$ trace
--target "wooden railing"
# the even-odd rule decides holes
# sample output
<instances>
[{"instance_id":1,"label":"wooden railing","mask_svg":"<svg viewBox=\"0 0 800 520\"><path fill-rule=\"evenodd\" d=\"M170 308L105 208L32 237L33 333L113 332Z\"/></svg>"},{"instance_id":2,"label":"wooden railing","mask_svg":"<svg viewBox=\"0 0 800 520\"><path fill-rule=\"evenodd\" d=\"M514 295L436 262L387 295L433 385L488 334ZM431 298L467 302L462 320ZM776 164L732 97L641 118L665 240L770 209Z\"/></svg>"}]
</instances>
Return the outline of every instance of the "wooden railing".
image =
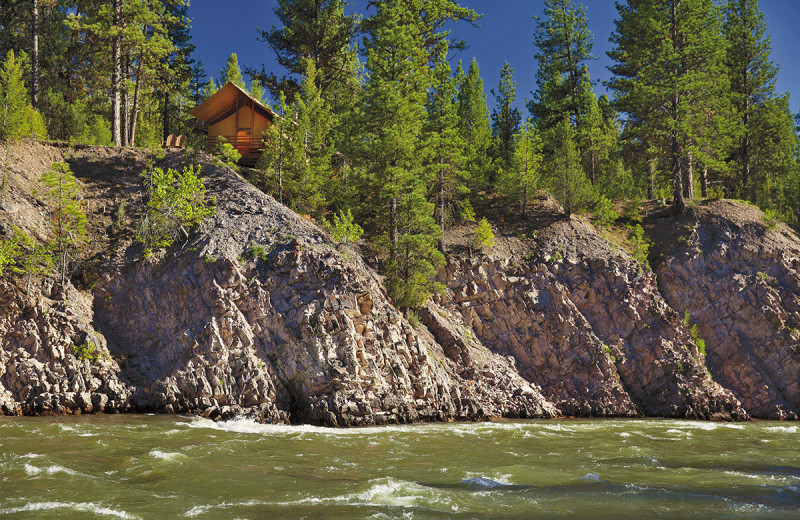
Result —
<instances>
[{"instance_id":1,"label":"wooden railing","mask_svg":"<svg viewBox=\"0 0 800 520\"><path fill-rule=\"evenodd\" d=\"M259 157L263 150L263 142L261 138L248 136L244 137L230 136L219 136L224 138L245 157ZM216 148L219 142L219 137L209 137L208 144L208 152L212 153L216 153Z\"/></svg>"}]
</instances>

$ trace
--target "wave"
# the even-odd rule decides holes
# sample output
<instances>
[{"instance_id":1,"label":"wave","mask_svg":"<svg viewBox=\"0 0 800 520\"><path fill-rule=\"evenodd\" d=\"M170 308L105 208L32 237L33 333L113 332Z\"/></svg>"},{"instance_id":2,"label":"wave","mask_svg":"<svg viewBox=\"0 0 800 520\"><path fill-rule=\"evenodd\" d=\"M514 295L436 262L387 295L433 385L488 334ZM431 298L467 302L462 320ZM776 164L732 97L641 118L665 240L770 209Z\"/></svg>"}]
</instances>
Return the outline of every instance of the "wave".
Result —
<instances>
[{"instance_id":1,"label":"wave","mask_svg":"<svg viewBox=\"0 0 800 520\"><path fill-rule=\"evenodd\" d=\"M66 509L81 512L88 512L97 515L118 518L128 520L134 520L139 519L139 517L123 511L103 506L88 502L77 503L71 502L29 502L23 506L4 509L0 509L0 515L7 514L13 514L23 512L42 511L60 509Z\"/></svg>"},{"instance_id":2,"label":"wave","mask_svg":"<svg viewBox=\"0 0 800 520\"><path fill-rule=\"evenodd\" d=\"M58 473L62 473L75 476L81 474L76 471L56 464L48 466L45 468L40 468L27 463L24 466L25 472L30 476L36 476L44 473L48 475L53 475Z\"/></svg>"},{"instance_id":3,"label":"wave","mask_svg":"<svg viewBox=\"0 0 800 520\"><path fill-rule=\"evenodd\" d=\"M174 452L165 452L158 449L153 449L147 454L157 459L170 461L186 457L182 453Z\"/></svg>"},{"instance_id":4,"label":"wave","mask_svg":"<svg viewBox=\"0 0 800 520\"><path fill-rule=\"evenodd\" d=\"M190 518L196 517L216 509L227 509L233 507L244 507L260 505L265 505L268 503L256 500L251 500L249 501L236 503L224 502L217 504L210 504L195 506L185 512L183 516Z\"/></svg>"}]
</instances>

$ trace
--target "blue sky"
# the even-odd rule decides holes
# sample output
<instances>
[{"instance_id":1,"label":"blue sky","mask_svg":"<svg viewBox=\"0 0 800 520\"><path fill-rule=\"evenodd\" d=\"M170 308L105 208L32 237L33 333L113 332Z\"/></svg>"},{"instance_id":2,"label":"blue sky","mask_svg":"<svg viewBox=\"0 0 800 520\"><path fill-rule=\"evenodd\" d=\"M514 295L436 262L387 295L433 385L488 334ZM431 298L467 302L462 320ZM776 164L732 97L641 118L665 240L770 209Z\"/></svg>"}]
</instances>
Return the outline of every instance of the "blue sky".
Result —
<instances>
[{"instance_id":1,"label":"blue sky","mask_svg":"<svg viewBox=\"0 0 800 520\"><path fill-rule=\"evenodd\" d=\"M517 104L522 108L524 101L535 90L536 50L533 44L534 15L542 15L542 0L462 0L460 4L469 7L484 15L476 29L465 23L453 25L453 32L458 38L466 40L469 47L455 58L464 60L466 68L474 56L477 60L484 80L490 110L494 105L494 98L489 91L497 86L500 70L506 60L515 68L514 78L517 82ZM191 0L189 15L192 20L192 34L197 56L204 64L208 73L216 78L231 52L237 53L241 66L259 67L263 63L279 76L285 72L275 63L274 55L268 45L257 41L257 27L268 28L280 24L273 13L277 0ZM789 92L793 112L800 110L800 31L797 26L800 15L800 0L760 0L761 8L765 15L773 49L773 60L780 68L777 81L777 93ZM597 56L589 65L596 93L606 92L601 82L611 77L606 67L611 63L605 53L611 48L609 37L613 31L616 12L613 0L583 0L588 12L589 24L595 38L593 53ZM350 0L349 11L369 15L365 10L367 0Z\"/></svg>"}]
</instances>

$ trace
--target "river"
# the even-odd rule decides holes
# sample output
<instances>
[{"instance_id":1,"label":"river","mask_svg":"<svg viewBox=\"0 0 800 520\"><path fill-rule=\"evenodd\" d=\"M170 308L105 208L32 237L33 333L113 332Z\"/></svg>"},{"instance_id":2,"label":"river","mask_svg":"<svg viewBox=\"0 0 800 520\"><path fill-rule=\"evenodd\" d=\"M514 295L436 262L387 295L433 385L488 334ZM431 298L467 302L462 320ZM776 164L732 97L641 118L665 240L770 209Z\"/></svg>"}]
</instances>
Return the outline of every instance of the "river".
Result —
<instances>
[{"instance_id":1,"label":"river","mask_svg":"<svg viewBox=\"0 0 800 520\"><path fill-rule=\"evenodd\" d=\"M193 417L119 415L48 418L0 418L0 518L29 519L298 519L412 519L647 518L800 518L800 437L797 424L769 422L730 424L668 420L577 420L418 425L335 430L306 426L269 426L241 419L223 424Z\"/></svg>"}]
</instances>

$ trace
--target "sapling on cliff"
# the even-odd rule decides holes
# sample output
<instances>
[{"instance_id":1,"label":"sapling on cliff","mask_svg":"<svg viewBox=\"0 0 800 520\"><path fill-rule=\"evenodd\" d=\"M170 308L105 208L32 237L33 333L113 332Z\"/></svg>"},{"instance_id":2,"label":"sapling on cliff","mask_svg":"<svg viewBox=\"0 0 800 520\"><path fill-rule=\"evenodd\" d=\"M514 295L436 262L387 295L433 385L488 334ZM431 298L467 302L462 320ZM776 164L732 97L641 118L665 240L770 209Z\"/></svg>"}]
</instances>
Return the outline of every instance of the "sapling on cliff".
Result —
<instances>
[{"instance_id":1,"label":"sapling on cliff","mask_svg":"<svg viewBox=\"0 0 800 520\"><path fill-rule=\"evenodd\" d=\"M87 221L82 202L79 196L79 186L67 163L61 162L55 162L49 171L42 176L41 180L48 188L46 194L48 201L50 216L55 229L54 245L56 256L56 264L62 286L64 285L71 258L86 239L86 225Z\"/></svg>"}]
</instances>

